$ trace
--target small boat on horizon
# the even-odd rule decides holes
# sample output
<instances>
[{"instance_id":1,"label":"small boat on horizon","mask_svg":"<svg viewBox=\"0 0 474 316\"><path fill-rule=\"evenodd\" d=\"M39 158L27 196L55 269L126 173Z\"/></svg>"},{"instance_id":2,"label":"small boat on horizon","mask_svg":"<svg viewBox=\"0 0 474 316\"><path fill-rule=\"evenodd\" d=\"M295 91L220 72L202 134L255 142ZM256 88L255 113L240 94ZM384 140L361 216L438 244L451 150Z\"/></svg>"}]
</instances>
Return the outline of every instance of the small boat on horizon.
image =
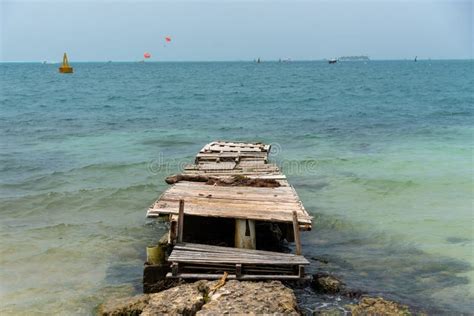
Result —
<instances>
[{"instance_id":1,"label":"small boat on horizon","mask_svg":"<svg viewBox=\"0 0 474 316\"><path fill-rule=\"evenodd\" d=\"M331 58L333 59L329 59L328 62L329 64L333 64L337 63L337 59L335 58Z\"/></svg>"}]
</instances>

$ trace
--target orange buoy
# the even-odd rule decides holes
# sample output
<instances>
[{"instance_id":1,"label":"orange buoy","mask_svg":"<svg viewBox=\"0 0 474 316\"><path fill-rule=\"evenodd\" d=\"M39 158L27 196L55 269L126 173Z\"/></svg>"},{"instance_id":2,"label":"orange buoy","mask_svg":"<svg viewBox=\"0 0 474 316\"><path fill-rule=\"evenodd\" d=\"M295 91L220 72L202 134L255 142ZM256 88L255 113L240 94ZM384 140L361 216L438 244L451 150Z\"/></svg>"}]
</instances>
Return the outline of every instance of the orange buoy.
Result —
<instances>
[{"instance_id":1,"label":"orange buoy","mask_svg":"<svg viewBox=\"0 0 474 316\"><path fill-rule=\"evenodd\" d=\"M69 65L68 60L66 53L65 52L63 57L63 61L62 65L59 68L59 72L62 73L73 73L73 68Z\"/></svg>"}]
</instances>

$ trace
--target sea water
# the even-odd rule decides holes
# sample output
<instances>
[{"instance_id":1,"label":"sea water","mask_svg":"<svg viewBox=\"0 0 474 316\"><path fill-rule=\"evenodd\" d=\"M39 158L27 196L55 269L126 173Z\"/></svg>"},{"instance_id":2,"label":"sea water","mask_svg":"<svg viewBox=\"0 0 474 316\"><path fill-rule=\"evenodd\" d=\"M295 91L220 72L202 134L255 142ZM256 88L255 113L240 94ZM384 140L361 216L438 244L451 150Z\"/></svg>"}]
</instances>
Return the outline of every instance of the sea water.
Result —
<instances>
[{"instance_id":1,"label":"sea water","mask_svg":"<svg viewBox=\"0 0 474 316\"><path fill-rule=\"evenodd\" d=\"M157 241L166 230L164 224L144 219L146 209L167 187L163 177L181 170L204 144L217 139L260 141L273 144L272 159L280 165L314 218L313 231L302 234L304 255L312 262L309 272L328 271L342 278L349 288L384 297L437 313L468 313L474 310L473 200L473 98L474 76L472 61L371 61L367 62L341 62L331 66L324 62L260 63L243 62L187 63L73 63L74 74L58 74L57 65L14 63L0 65L0 314L91 314L104 299L139 293L146 245ZM322 306L321 300L308 289L297 295L306 312Z\"/></svg>"}]
</instances>

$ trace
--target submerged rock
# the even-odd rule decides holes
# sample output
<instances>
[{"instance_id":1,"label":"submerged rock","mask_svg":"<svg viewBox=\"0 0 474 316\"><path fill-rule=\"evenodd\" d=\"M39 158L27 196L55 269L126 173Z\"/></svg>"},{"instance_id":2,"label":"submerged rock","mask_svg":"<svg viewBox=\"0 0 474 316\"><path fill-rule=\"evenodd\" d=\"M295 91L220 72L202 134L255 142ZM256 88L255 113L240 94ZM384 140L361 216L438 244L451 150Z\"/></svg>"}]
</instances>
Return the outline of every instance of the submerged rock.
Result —
<instances>
[{"instance_id":1,"label":"submerged rock","mask_svg":"<svg viewBox=\"0 0 474 316\"><path fill-rule=\"evenodd\" d=\"M365 297L357 304L348 306L354 316L361 315L411 315L407 306L402 305L395 302L389 301L379 297L375 298L369 297Z\"/></svg>"},{"instance_id":2,"label":"submerged rock","mask_svg":"<svg viewBox=\"0 0 474 316\"><path fill-rule=\"evenodd\" d=\"M331 275L324 273L318 273L313 275L313 279L312 280L311 285L313 289L320 293L333 294L340 293L345 291L345 285L342 281L335 277Z\"/></svg>"},{"instance_id":3,"label":"submerged rock","mask_svg":"<svg viewBox=\"0 0 474 316\"><path fill-rule=\"evenodd\" d=\"M107 316L131 316L140 315L145 308L148 304L150 296L146 294L144 295L140 295L128 298L114 299L108 301L100 306L98 311L98 315Z\"/></svg>"},{"instance_id":4,"label":"submerged rock","mask_svg":"<svg viewBox=\"0 0 474 316\"><path fill-rule=\"evenodd\" d=\"M111 300L99 308L99 315L108 316L122 316L139 315L146 316L167 314L172 315L213 315L226 313L239 314L289 314L298 315L296 298L292 290L286 287L280 281L260 282L241 282L234 280L228 281L215 290L212 290L219 281L206 281L202 280L194 283L183 284L173 288L165 290L159 293L148 294L120 300Z\"/></svg>"},{"instance_id":5,"label":"submerged rock","mask_svg":"<svg viewBox=\"0 0 474 316\"><path fill-rule=\"evenodd\" d=\"M332 308L315 311L311 314L313 315L324 316L343 316L348 314L342 309L334 307Z\"/></svg>"}]
</instances>

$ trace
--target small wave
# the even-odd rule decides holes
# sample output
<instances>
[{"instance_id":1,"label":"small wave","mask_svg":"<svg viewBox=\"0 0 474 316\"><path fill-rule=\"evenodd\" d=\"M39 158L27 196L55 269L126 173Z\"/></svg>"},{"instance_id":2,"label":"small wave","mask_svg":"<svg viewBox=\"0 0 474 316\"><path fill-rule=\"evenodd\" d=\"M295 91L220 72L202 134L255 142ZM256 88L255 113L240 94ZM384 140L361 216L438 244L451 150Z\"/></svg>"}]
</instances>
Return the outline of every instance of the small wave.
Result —
<instances>
[{"instance_id":1,"label":"small wave","mask_svg":"<svg viewBox=\"0 0 474 316\"><path fill-rule=\"evenodd\" d=\"M228 126L224 126L222 127L221 127L217 130L224 131L228 131L241 130L245 128L241 126L232 127Z\"/></svg>"},{"instance_id":2,"label":"small wave","mask_svg":"<svg viewBox=\"0 0 474 316\"><path fill-rule=\"evenodd\" d=\"M68 171L66 172L69 173L77 171L94 171L98 170L115 171L120 171L125 169L138 167L145 166L148 162L144 161L143 162L127 163L106 163L92 164L84 166L79 168L75 168Z\"/></svg>"},{"instance_id":3,"label":"small wave","mask_svg":"<svg viewBox=\"0 0 474 316\"><path fill-rule=\"evenodd\" d=\"M80 229L84 225L80 224L60 223L58 224L42 226L43 227L37 227L29 229L29 231L34 232L53 231L58 232L62 232L67 230L76 229Z\"/></svg>"},{"instance_id":4,"label":"small wave","mask_svg":"<svg viewBox=\"0 0 474 316\"><path fill-rule=\"evenodd\" d=\"M150 145L160 147L172 147L176 146L177 147L182 146L195 145L196 143L192 141L182 140L162 139L147 139L149 140L142 141L141 144L146 145Z\"/></svg>"},{"instance_id":5,"label":"small wave","mask_svg":"<svg viewBox=\"0 0 474 316\"><path fill-rule=\"evenodd\" d=\"M350 180L353 183L360 184L364 186L369 190L374 191L380 193L384 195L392 193L396 191L405 190L413 188L419 185L411 180L406 180L384 179L371 179L355 177Z\"/></svg>"},{"instance_id":6,"label":"small wave","mask_svg":"<svg viewBox=\"0 0 474 316\"><path fill-rule=\"evenodd\" d=\"M107 97L107 101L113 101L125 99L121 96L113 95L114 96L109 96Z\"/></svg>"},{"instance_id":7,"label":"small wave","mask_svg":"<svg viewBox=\"0 0 474 316\"><path fill-rule=\"evenodd\" d=\"M310 123L318 123L319 121L318 119L314 118L305 118L300 120L301 122Z\"/></svg>"},{"instance_id":8,"label":"small wave","mask_svg":"<svg viewBox=\"0 0 474 316\"><path fill-rule=\"evenodd\" d=\"M455 244L462 244L460 245L472 244L473 242L473 240L472 239L457 237L447 237L446 240L448 243Z\"/></svg>"},{"instance_id":9,"label":"small wave","mask_svg":"<svg viewBox=\"0 0 474 316\"><path fill-rule=\"evenodd\" d=\"M470 111L457 111L453 110L453 111L444 110L442 111L437 111L432 113L432 116L463 116L470 117L474 114Z\"/></svg>"}]
</instances>

